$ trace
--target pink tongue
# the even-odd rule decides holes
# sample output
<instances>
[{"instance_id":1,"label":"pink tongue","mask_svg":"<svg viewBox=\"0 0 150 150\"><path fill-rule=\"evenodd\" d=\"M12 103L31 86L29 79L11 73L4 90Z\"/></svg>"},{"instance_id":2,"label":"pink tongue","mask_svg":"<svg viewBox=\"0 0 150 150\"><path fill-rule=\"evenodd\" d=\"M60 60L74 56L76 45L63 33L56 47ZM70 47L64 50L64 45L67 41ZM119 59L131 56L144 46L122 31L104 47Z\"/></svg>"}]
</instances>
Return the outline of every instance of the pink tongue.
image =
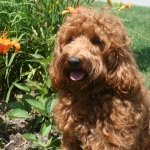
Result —
<instances>
[{"instance_id":1,"label":"pink tongue","mask_svg":"<svg viewBox=\"0 0 150 150\"><path fill-rule=\"evenodd\" d=\"M84 73L80 71L71 71L70 74L70 78L74 81L78 81L82 79L84 75Z\"/></svg>"}]
</instances>

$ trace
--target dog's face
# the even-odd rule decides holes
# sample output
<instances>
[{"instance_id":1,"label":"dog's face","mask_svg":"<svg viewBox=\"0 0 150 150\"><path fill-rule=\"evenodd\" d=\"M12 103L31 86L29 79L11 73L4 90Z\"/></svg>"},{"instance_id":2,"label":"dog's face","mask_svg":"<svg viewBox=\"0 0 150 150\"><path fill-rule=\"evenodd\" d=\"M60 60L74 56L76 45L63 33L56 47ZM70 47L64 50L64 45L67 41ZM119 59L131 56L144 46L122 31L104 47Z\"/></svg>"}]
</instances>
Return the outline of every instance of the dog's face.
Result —
<instances>
[{"instance_id":1,"label":"dog's face","mask_svg":"<svg viewBox=\"0 0 150 150\"><path fill-rule=\"evenodd\" d=\"M58 89L62 89L67 87L71 90L80 90L80 91L89 89L89 93L93 91L97 84L103 88L104 85L108 86L114 86L120 82L118 76L121 76L117 74L116 75L116 71L121 64L125 60L131 62L130 57L130 53L127 47L130 42L127 35L124 30L123 26L118 19L109 15L104 14L100 13L96 13L91 10L83 9L78 9L75 14L69 16L60 28L59 32L58 32L56 45L55 52L55 57L51 69L51 78L54 86ZM129 75L124 75L124 78L122 75L122 80ZM124 71L119 68L119 72ZM115 77L117 80L113 81Z\"/></svg>"}]
</instances>

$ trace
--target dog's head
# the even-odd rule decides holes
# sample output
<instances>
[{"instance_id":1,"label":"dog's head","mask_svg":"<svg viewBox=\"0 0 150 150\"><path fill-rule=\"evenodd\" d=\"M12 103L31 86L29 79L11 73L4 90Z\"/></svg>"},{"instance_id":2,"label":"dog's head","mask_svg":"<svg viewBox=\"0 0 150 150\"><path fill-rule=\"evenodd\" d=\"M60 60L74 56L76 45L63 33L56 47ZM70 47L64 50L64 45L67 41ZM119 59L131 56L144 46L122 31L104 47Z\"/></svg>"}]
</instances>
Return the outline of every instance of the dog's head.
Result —
<instances>
[{"instance_id":1,"label":"dog's head","mask_svg":"<svg viewBox=\"0 0 150 150\"><path fill-rule=\"evenodd\" d=\"M51 77L53 85L57 90L63 89L67 89L73 91L77 91L82 92L85 90L88 94L98 92L105 88L112 88L116 93L125 95L137 92L138 88L139 88L136 71L136 66L132 55L128 48L130 41L121 22L120 22L118 18L112 16L112 15L101 12L97 13L90 9L83 9L78 8L74 14L68 17L67 17L66 21L62 24L58 33L57 38L55 52L55 57L51 67Z\"/></svg>"}]
</instances>

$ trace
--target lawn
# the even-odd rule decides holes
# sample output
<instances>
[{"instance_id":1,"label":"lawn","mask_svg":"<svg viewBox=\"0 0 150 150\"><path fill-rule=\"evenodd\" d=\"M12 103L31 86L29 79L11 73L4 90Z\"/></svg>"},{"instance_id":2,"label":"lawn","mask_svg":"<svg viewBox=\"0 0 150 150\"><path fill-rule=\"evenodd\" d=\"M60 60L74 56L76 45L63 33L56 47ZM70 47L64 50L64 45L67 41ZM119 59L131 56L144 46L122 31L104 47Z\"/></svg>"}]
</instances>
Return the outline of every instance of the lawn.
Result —
<instances>
[{"instance_id":1,"label":"lawn","mask_svg":"<svg viewBox=\"0 0 150 150\"><path fill-rule=\"evenodd\" d=\"M134 6L133 4L131 11L130 9L126 9L115 13L121 20L125 26L130 38L132 41L131 50L133 50L139 70L145 75L146 79L146 83L149 88L150 88L150 14L150 7L146 7ZM92 6L98 10L102 7L107 7L108 5L108 4L103 2L99 3L100 2L94 2Z\"/></svg>"}]
</instances>

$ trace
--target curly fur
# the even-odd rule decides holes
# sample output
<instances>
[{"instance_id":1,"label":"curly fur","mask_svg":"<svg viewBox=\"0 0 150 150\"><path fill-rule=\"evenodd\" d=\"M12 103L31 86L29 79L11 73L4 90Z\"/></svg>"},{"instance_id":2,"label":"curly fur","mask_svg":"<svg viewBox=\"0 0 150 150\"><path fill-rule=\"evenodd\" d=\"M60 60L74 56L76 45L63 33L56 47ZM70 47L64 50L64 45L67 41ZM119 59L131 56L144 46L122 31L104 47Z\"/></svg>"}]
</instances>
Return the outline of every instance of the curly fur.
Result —
<instances>
[{"instance_id":1,"label":"curly fur","mask_svg":"<svg viewBox=\"0 0 150 150\"><path fill-rule=\"evenodd\" d=\"M75 14L68 16L65 22L60 27L57 37L54 60L51 65L50 73L53 86L58 90L58 99L55 105L54 116L58 129L63 132L62 144L61 146L62 150L150 150L150 118L149 114L150 110L150 94L145 85L144 79L137 69L133 55L129 49L130 40L122 24L119 19L107 13L102 12L96 12L90 9L77 8ZM83 73L84 77L80 81L75 81L70 78L71 71L78 71ZM70 66L68 59L72 57L81 60L80 64L77 66Z\"/></svg>"}]
</instances>

